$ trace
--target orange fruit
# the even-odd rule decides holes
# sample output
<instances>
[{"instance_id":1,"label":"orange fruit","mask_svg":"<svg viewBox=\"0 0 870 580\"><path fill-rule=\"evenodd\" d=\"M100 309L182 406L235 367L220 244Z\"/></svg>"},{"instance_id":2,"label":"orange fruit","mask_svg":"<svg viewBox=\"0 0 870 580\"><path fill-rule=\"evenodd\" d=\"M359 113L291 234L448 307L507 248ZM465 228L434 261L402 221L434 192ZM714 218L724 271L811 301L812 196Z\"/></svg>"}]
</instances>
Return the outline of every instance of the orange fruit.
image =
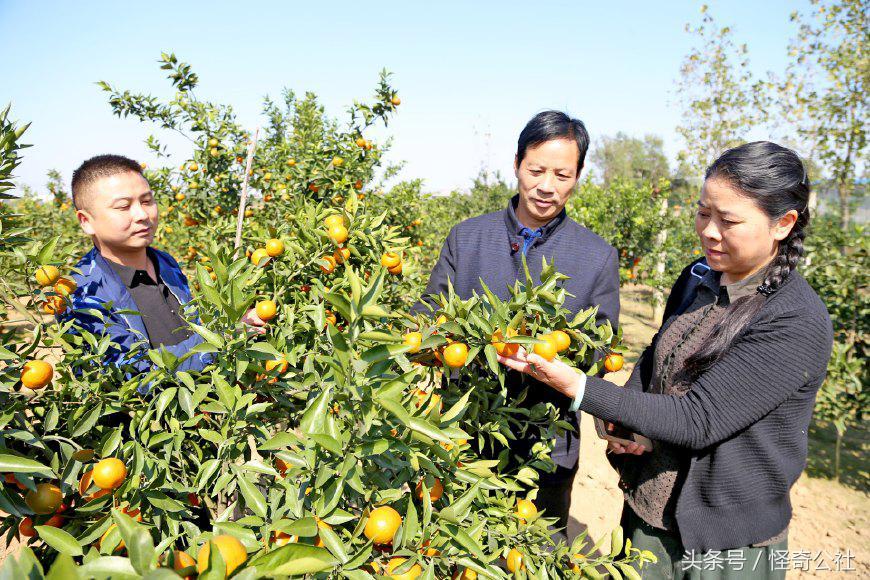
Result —
<instances>
[{"instance_id":1,"label":"orange fruit","mask_svg":"<svg viewBox=\"0 0 870 580\"><path fill-rule=\"evenodd\" d=\"M124 462L117 458L111 457L103 459L97 463L93 470L92 478L94 483L100 488L104 490L111 489L116 489L122 485L127 475L127 469Z\"/></svg>"},{"instance_id":2,"label":"orange fruit","mask_svg":"<svg viewBox=\"0 0 870 580\"><path fill-rule=\"evenodd\" d=\"M341 157L337 156L332 159L332 165L335 167L341 167L344 163L344 159Z\"/></svg>"},{"instance_id":3,"label":"orange fruit","mask_svg":"<svg viewBox=\"0 0 870 580\"><path fill-rule=\"evenodd\" d=\"M324 225L328 231L331 227L339 226L345 227L345 220L343 215L337 214L331 214L324 219Z\"/></svg>"},{"instance_id":4,"label":"orange fruit","mask_svg":"<svg viewBox=\"0 0 870 580\"><path fill-rule=\"evenodd\" d=\"M334 257L330 255L328 255L321 258L321 260L326 262L326 264L321 264L320 267L323 272L327 274L331 274L335 270L336 266L336 261Z\"/></svg>"},{"instance_id":5,"label":"orange fruit","mask_svg":"<svg viewBox=\"0 0 870 580\"><path fill-rule=\"evenodd\" d=\"M194 507L198 507L201 503L199 498L196 494L192 493L188 493L187 495L187 499L189 504Z\"/></svg>"},{"instance_id":6,"label":"orange fruit","mask_svg":"<svg viewBox=\"0 0 870 580\"><path fill-rule=\"evenodd\" d=\"M502 342L505 340L505 336L509 339L517 335L516 330L508 328L505 334L498 328L495 333L493 333L491 340L498 354L507 357L515 355L519 350L519 344Z\"/></svg>"},{"instance_id":7,"label":"orange fruit","mask_svg":"<svg viewBox=\"0 0 870 580\"><path fill-rule=\"evenodd\" d=\"M385 252L381 258L381 265L387 268L394 268L400 265L402 261L400 255L394 252Z\"/></svg>"},{"instance_id":8,"label":"orange fruit","mask_svg":"<svg viewBox=\"0 0 870 580\"><path fill-rule=\"evenodd\" d=\"M405 334L403 338L403 343L412 347L407 353L414 354L420 352L420 347L422 340L422 334L419 332L410 332Z\"/></svg>"},{"instance_id":9,"label":"orange fruit","mask_svg":"<svg viewBox=\"0 0 870 580\"><path fill-rule=\"evenodd\" d=\"M271 538L271 544L277 547L280 547L292 543L296 543L298 540L297 536L288 534L284 532L280 531L273 531Z\"/></svg>"},{"instance_id":10,"label":"orange fruit","mask_svg":"<svg viewBox=\"0 0 870 580\"><path fill-rule=\"evenodd\" d=\"M138 522L142 522L143 519L139 509L137 508L133 508L129 506L126 506L121 509L122 513L123 513Z\"/></svg>"},{"instance_id":11,"label":"orange fruit","mask_svg":"<svg viewBox=\"0 0 870 580\"><path fill-rule=\"evenodd\" d=\"M436 320L435 325L438 326L448 321L448 319L445 314L440 314Z\"/></svg>"},{"instance_id":12,"label":"orange fruit","mask_svg":"<svg viewBox=\"0 0 870 580\"><path fill-rule=\"evenodd\" d=\"M11 485L15 485L20 490L24 490L28 488L25 485L21 483L13 473L7 473L4 478L6 483Z\"/></svg>"},{"instance_id":13,"label":"orange fruit","mask_svg":"<svg viewBox=\"0 0 870 580\"><path fill-rule=\"evenodd\" d=\"M391 543L395 534L402 522L402 518L396 510L389 506L382 506L372 510L364 528L364 535L376 545L385 545Z\"/></svg>"},{"instance_id":14,"label":"orange fruit","mask_svg":"<svg viewBox=\"0 0 870 580\"><path fill-rule=\"evenodd\" d=\"M444 490L443 485L439 479L435 478L433 484L429 488L429 495L432 502L436 501L442 497ZM421 479L416 486L416 497L422 501L423 497L423 487L424 479Z\"/></svg>"},{"instance_id":15,"label":"orange fruit","mask_svg":"<svg viewBox=\"0 0 870 580\"><path fill-rule=\"evenodd\" d=\"M506 563L508 571L512 573L516 572L525 568L525 565L523 561L523 556L516 548L512 548L509 552L506 558Z\"/></svg>"},{"instance_id":16,"label":"orange fruit","mask_svg":"<svg viewBox=\"0 0 870 580\"><path fill-rule=\"evenodd\" d=\"M562 352L568 349L571 343L571 339L569 335L565 332L561 330L556 330L549 334L552 337L557 349L557 352Z\"/></svg>"},{"instance_id":17,"label":"orange fruit","mask_svg":"<svg viewBox=\"0 0 870 580\"><path fill-rule=\"evenodd\" d=\"M354 184L354 188L357 190L361 190L363 187L363 183L361 180L357 180Z\"/></svg>"},{"instance_id":18,"label":"orange fruit","mask_svg":"<svg viewBox=\"0 0 870 580\"><path fill-rule=\"evenodd\" d=\"M24 537L33 537L37 535L34 526L34 522L29 516L22 519L19 525L19 534Z\"/></svg>"},{"instance_id":19,"label":"orange fruit","mask_svg":"<svg viewBox=\"0 0 870 580\"><path fill-rule=\"evenodd\" d=\"M57 295L48 297L42 305L43 310L46 314L59 315L66 311L67 306L66 303L62 297Z\"/></svg>"},{"instance_id":20,"label":"orange fruit","mask_svg":"<svg viewBox=\"0 0 870 580\"><path fill-rule=\"evenodd\" d=\"M476 580L478 576L477 572L468 568L464 568L461 572L457 572L453 577L453 580Z\"/></svg>"},{"instance_id":21,"label":"orange fruit","mask_svg":"<svg viewBox=\"0 0 870 580\"><path fill-rule=\"evenodd\" d=\"M88 470L90 471L85 472L80 479L78 489L80 495L84 497L87 491L91 486L93 482L93 470Z\"/></svg>"},{"instance_id":22,"label":"orange fruit","mask_svg":"<svg viewBox=\"0 0 870 580\"><path fill-rule=\"evenodd\" d=\"M212 538L210 542L203 544L198 553L197 558L197 571L201 574L207 569L209 564L210 546L214 543L226 565L226 576L230 575L241 565L247 560L247 551L241 542L233 536L229 535L219 535Z\"/></svg>"},{"instance_id":23,"label":"orange fruit","mask_svg":"<svg viewBox=\"0 0 870 580\"><path fill-rule=\"evenodd\" d=\"M32 360L26 362L22 368L20 379L24 386L34 390L43 388L50 383L53 375L53 367L50 363L40 360Z\"/></svg>"},{"instance_id":24,"label":"orange fruit","mask_svg":"<svg viewBox=\"0 0 870 580\"><path fill-rule=\"evenodd\" d=\"M276 257L281 255L284 251L284 244L280 239L276 239L272 238L274 239L269 239L266 243L265 248L267 255L271 257Z\"/></svg>"},{"instance_id":25,"label":"orange fruit","mask_svg":"<svg viewBox=\"0 0 870 580\"><path fill-rule=\"evenodd\" d=\"M444 347L442 354L443 359L449 368L461 368L466 364L468 353L468 347L464 343L458 342L453 342Z\"/></svg>"},{"instance_id":26,"label":"orange fruit","mask_svg":"<svg viewBox=\"0 0 870 580\"><path fill-rule=\"evenodd\" d=\"M63 499L62 493L59 487L50 483L38 483L35 490L29 490L25 497L25 502L30 509L35 513L41 515L54 514L62 503Z\"/></svg>"},{"instance_id":27,"label":"orange fruit","mask_svg":"<svg viewBox=\"0 0 870 580\"><path fill-rule=\"evenodd\" d=\"M68 296L73 293L77 289L77 285L75 281L69 278L61 278L55 283L54 289L56 293L62 296Z\"/></svg>"},{"instance_id":28,"label":"orange fruit","mask_svg":"<svg viewBox=\"0 0 870 580\"><path fill-rule=\"evenodd\" d=\"M518 518L523 523L537 515L538 511L536 507L532 501L523 499L518 500L516 505L515 514Z\"/></svg>"},{"instance_id":29,"label":"orange fruit","mask_svg":"<svg viewBox=\"0 0 870 580\"><path fill-rule=\"evenodd\" d=\"M275 359L266 361L265 366L266 371L270 372L277 368L278 368L278 374L284 374L287 370L289 365L287 360L283 358L276 360Z\"/></svg>"},{"instance_id":30,"label":"orange fruit","mask_svg":"<svg viewBox=\"0 0 870 580\"><path fill-rule=\"evenodd\" d=\"M275 302L271 300L265 300L256 303L255 310L257 315L262 321L267 322L275 318L277 311L277 307Z\"/></svg>"},{"instance_id":31,"label":"orange fruit","mask_svg":"<svg viewBox=\"0 0 870 580\"><path fill-rule=\"evenodd\" d=\"M317 527L320 529L327 529L331 530L333 529L331 525L318 519L317 522ZM324 547L324 544L318 533L318 535L314 544L317 547Z\"/></svg>"},{"instance_id":32,"label":"orange fruit","mask_svg":"<svg viewBox=\"0 0 870 580\"><path fill-rule=\"evenodd\" d=\"M58 528L62 527L66 520L58 513L48 519L43 525L54 527L58 527ZM62 504L61 509L66 509Z\"/></svg>"},{"instance_id":33,"label":"orange fruit","mask_svg":"<svg viewBox=\"0 0 870 580\"><path fill-rule=\"evenodd\" d=\"M366 139L362 137L358 137L355 141L356 145L361 148L365 148L367 143Z\"/></svg>"},{"instance_id":34,"label":"orange fruit","mask_svg":"<svg viewBox=\"0 0 870 580\"><path fill-rule=\"evenodd\" d=\"M386 576L395 580L412 580L418 578L422 573L422 569L420 565L415 563L408 571L400 574L393 574L393 571L401 566L408 560L402 557L397 557L395 558L391 558L386 569Z\"/></svg>"},{"instance_id":35,"label":"orange fruit","mask_svg":"<svg viewBox=\"0 0 870 580\"><path fill-rule=\"evenodd\" d=\"M337 264L340 264L349 259L351 255L350 249L346 247L338 248L334 251L333 257Z\"/></svg>"},{"instance_id":36,"label":"orange fruit","mask_svg":"<svg viewBox=\"0 0 870 580\"><path fill-rule=\"evenodd\" d=\"M106 539L113 530L117 528L117 524L112 523L103 535L98 542L98 547L102 546ZM125 548L125 543L122 538L114 549L115 552L119 551Z\"/></svg>"},{"instance_id":37,"label":"orange fruit","mask_svg":"<svg viewBox=\"0 0 870 580\"><path fill-rule=\"evenodd\" d=\"M176 193L175 198L176 201L180 202L184 200L186 196L184 193L178 192L180 193Z\"/></svg>"},{"instance_id":38,"label":"orange fruit","mask_svg":"<svg viewBox=\"0 0 870 580\"><path fill-rule=\"evenodd\" d=\"M184 225L188 227L191 227L199 225L199 221L192 217L193 216L186 215L184 218Z\"/></svg>"},{"instance_id":39,"label":"orange fruit","mask_svg":"<svg viewBox=\"0 0 870 580\"><path fill-rule=\"evenodd\" d=\"M258 248L251 254L251 262L255 265L259 266L264 265L263 261L270 256L265 248Z\"/></svg>"},{"instance_id":40,"label":"orange fruit","mask_svg":"<svg viewBox=\"0 0 870 580\"><path fill-rule=\"evenodd\" d=\"M178 550L173 550L173 569L181 575L183 571L189 572L183 576L187 580L193 578L193 572L196 565L195 559L185 552Z\"/></svg>"},{"instance_id":41,"label":"orange fruit","mask_svg":"<svg viewBox=\"0 0 870 580\"><path fill-rule=\"evenodd\" d=\"M391 99L391 101L392 105L397 106L399 106L401 103L401 99L397 96L393 96Z\"/></svg>"},{"instance_id":42,"label":"orange fruit","mask_svg":"<svg viewBox=\"0 0 870 580\"><path fill-rule=\"evenodd\" d=\"M199 168L197 163L190 163L188 167L190 171L198 171L198 167Z\"/></svg>"},{"instance_id":43,"label":"orange fruit","mask_svg":"<svg viewBox=\"0 0 870 580\"><path fill-rule=\"evenodd\" d=\"M538 336L543 342L534 344L533 351L547 361L552 361L555 357L557 353L557 347L554 339L549 335Z\"/></svg>"},{"instance_id":44,"label":"orange fruit","mask_svg":"<svg viewBox=\"0 0 870 580\"><path fill-rule=\"evenodd\" d=\"M388 268L388 272L393 275L399 275L403 272L403 267L402 263L400 263L396 266L391 268Z\"/></svg>"},{"instance_id":45,"label":"orange fruit","mask_svg":"<svg viewBox=\"0 0 870 580\"><path fill-rule=\"evenodd\" d=\"M57 267L50 265L46 265L37 269L34 276L38 284L42 287L53 285L60 277L60 273Z\"/></svg>"},{"instance_id":46,"label":"orange fruit","mask_svg":"<svg viewBox=\"0 0 870 580\"><path fill-rule=\"evenodd\" d=\"M327 233L328 237L334 242L338 244L342 244L347 240L348 236L348 231L346 227L342 225L335 225L328 228Z\"/></svg>"},{"instance_id":47,"label":"orange fruit","mask_svg":"<svg viewBox=\"0 0 870 580\"><path fill-rule=\"evenodd\" d=\"M605 359L604 363L605 369L609 372L616 372L622 369L624 364L624 358L621 354L615 353L609 353Z\"/></svg>"}]
</instances>

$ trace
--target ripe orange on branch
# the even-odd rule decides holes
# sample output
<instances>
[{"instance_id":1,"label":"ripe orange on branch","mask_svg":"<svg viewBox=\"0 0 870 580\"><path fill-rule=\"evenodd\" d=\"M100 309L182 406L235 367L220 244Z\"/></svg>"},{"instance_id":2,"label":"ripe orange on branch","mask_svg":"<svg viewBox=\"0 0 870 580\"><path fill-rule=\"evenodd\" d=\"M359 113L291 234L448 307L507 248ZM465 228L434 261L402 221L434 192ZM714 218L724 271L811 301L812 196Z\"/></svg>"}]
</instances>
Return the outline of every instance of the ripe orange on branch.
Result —
<instances>
[{"instance_id":1,"label":"ripe orange on branch","mask_svg":"<svg viewBox=\"0 0 870 580\"><path fill-rule=\"evenodd\" d=\"M127 469L124 463L118 458L111 457L103 459L97 463L93 470L92 479L94 483L100 488L104 490L109 490L116 489L122 485L127 475Z\"/></svg>"},{"instance_id":2,"label":"ripe orange on branch","mask_svg":"<svg viewBox=\"0 0 870 580\"><path fill-rule=\"evenodd\" d=\"M252 253L251 258L251 262L255 265L259 266L270 256L265 248L258 248Z\"/></svg>"},{"instance_id":3,"label":"ripe orange on branch","mask_svg":"<svg viewBox=\"0 0 870 580\"><path fill-rule=\"evenodd\" d=\"M68 296L73 293L77 289L77 285L75 281L69 278L61 278L55 283L54 289L56 293L62 296Z\"/></svg>"},{"instance_id":4,"label":"ripe orange on branch","mask_svg":"<svg viewBox=\"0 0 870 580\"><path fill-rule=\"evenodd\" d=\"M275 318L277 311L277 307L274 301L270 300L265 300L257 303L255 307L255 311L257 315L262 321L267 322Z\"/></svg>"},{"instance_id":5,"label":"ripe orange on branch","mask_svg":"<svg viewBox=\"0 0 870 580\"><path fill-rule=\"evenodd\" d=\"M327 234L330 239L334 242L338 244L342 244L347 240L348 236L348 231L346 227L342 225L335 225L328 228Z\"/></svg>"},{"instance_id":6,"label":"ripe orange on branch","mask_svg":"<svg viewBox=\"0 0 870 580\"><path fill-rule=\"evenodd\" d=\"M516 572L520 570L525 569L525 564L523 561L523 556L516 548L512 548L509 552L506 558L506 565L508 570L512 573Z\"/></svg>"},{"instance_id":7,"label":"ripe orange on branch","mask_svg":"<svg viewBox=\"0 0 870 580\"><path fill-rule=\"evenodd\" d=\"M243 544L236 537L229 535L219 535L212 538L210 542L206 542L200 549L197 556L197 571L201 574L208 568L211 544L215 545L226 565L226 576L230 576L240 565L244 564L247 559L247 552Z\"/></svg>"},{"instance_id":8,"label":"ripe orange on branch","mask_svg":"<svg viewBox=\"0 0 870 580\"><path fill-rule=\"evenodd\" d=\"M400 265L402 261L401 257L398 253L394 252L385 252L381 257L381 265L388 269L393 268Z\"/></svg>"},{"instance_id":9,"label":"ripe orange on branch","mask_svg":"<svg viewBox=\"0 0 870 580\"><path fill-rule=\"evenodd\" d=\"M605 369L609 372L616 372L622 369L624 364L624 358L621 354L615 353L609 353L605 359L604 363Z\"/></svg>"},{"instance_id":10,"label":"ripe orange on branch","mask_svg":"<svg viewBox=\"0 0 870 580\"><path fill-rule=\"evenodd\" d=\"M498 354L507 357L515 355L519 350L520 345L515 343L508 343L504 342L505 338L509 339L517 335L517 331L509 328L504 334L499 328L492 336L491 340Z\"/></svg>"},{"instance_id":11,"label":"ripe orange on branch","mask_svg":"<svg viewBox=\"0 0 870 580\"><path fill-rule=\"evenodd\" d=\"M515 514L520 521L520 522L524 523L538 514L538 510L532 501L523 499L518 500L516 505Z\"/></svg>"},{"instance_id":12,"label":"ripe orange on branch","mask_svg":"<svg viewBox=\"0 0 870 580\"><path fill-rule=\"evenodd\" d=\"M336 261L334 257L330 255L321 258L321 261L325 261L325 264L321 263L320 266L321 269L324 273L329 274L333 273L336 267Z\"/></svg>"},{"instance_id":13,"label":"ripe orange on branch","mask_svg":"<svg viewBox=\"0 0 870 580\"><path fill-rule=\"evenodd\" d=\"M324 225L328 231L331 227L339 226L345 226L345 220L343 216L338 214L331 214L324 219Z\"/></svg>"},{"instance_id":14,"label":"ripe orange on branch","mask_svg":"<svg viewBox=\"0 0 870 580\"><path fill-rule=\"evenodd\" d=\"M534 344L533 351L547 361L552 361L555 357L557 353L557 347L555 341L551 335L544 335L536 337L542 341L542 342Z\"/></svg>"},{"instance_id":15,"label":"ripe orange on branch","mask_svg":"<svg viewBox=\"0 0 870 580\"><path fill-rule=\"evenodd\" d=\"M58 268L52 265L46 265L37 269L34 276L38 284L43 287L52 285L59 279L60 275Z\"/></svg>"},{"instance_id":16,"label":"ripe orange on branch","mask_svg":"<svg viewBox=\"0 0 870 580\"><path fill-rule=\"evenodd\" d=\"M382 506L375 509L370 513L364 528L364 535L376 545L383 545L390 544L394 538L395 534L402 522L402 518L396 510L389 506Z\"/></svg>"},{"instance_id":17,"label":"ripe orange on branch","mask_svg":"<svg viewBox=\"0 0 870 580\"><path fill-rule=\"evenodd\" d=\"M468 355L468 348L466 344L459 342L453 342L444 347L441 356L446 365L451 368L461 368L466 364Z\"/></svg>"},{"instance_id":18,"label":"ripe orange on branch","mask_svg":"<svg viewBox=\"0 0 870 580\"><path fill-rule=\"evenodd\" d=\"M386 576L395 580L412 580L418 578L422 573L422 567L418 564L413 564L407 572L396 574L393 573L396 569L402 566L408 559L401 557L391 558L388 563L386 571Z\"/></svg>"},{"instance_id":19,"label":"ripe orange on branch","mask_svg":"<svg viewBox=\"0 0 870 580\"><path fill-rule=\"evenodd\" d=\"M436 477L433 484L429 488L429 495L432 502L436 501L442 497L444 490L443 483ZM416 487L416 495L419 500L423 500L423 490L424 478L419 481Z\"/></svg>"},{"instance_id":20,"label":"ripe orange on branch","mask_svg":"<svg viewBox=\"0 0 870 580\"><path fill-rule=\"evenodd\" d=\"M403 343L412 347L408 352L411 354L415 354L419 352L422 340L422 334L419 332L410 332L405 334L403 338Z\"/></svg>"},{"instance_id":21,"label":"ripe orange on branch","mask_svg":"<svg viewBox=\"0 0 870 580\"><path fill-rule=\"evenodd\" d=\"M555 330L549 335L552 337L555 344L558 352L560 353L566 351L570 347L571 341L570 335L564 331L560 330Z\"/></svg>"},{"instance_id":22,"label":"ripe orange on branch","mask_svg":"<svg viewBox=\"0 0 870 580\"><path fill-rule=\"evenodd\" d=\"M25 497L25 502L30 509L35 513L41 515L54 514L61 505L63 501L62 493L59 487L50 483L41 483L36 485L36 490L29 490Z\"/></svg>"},{"instance_id":23,"label":"ripe orange on branch","mask_svg":"<svg viewBox=\"0 0 870 580\"><path fill-rule=\"evenodd\" d=\"M50 383L53 375L53 367L50 363L40 360L32 360L26 362L22 368L20 379L23 385L28 388L35 390L43 388Z\"/></svg>"},{"instance_id":24,"label":"ripe orange on branch","mask_svg":"<svg viewBox=\"0 0 870 580\"><path fill-rule=\"evenodd\" d=\"M284 251L284 246L283 242L279 239L274 239L274 238L267 241L265 247L266 252L268 256L272 257L276 257L281 255Z\"/></svg>"}]
</instances>

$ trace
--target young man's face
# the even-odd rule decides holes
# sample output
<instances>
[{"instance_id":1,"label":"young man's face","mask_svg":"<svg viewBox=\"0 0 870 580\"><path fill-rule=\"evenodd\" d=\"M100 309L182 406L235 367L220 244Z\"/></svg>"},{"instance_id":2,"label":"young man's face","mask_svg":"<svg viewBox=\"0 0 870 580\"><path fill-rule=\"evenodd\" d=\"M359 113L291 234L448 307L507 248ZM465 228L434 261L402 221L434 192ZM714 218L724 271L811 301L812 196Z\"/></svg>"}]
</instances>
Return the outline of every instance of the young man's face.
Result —
<instances>
[{"instance_id":1,"label":"young man's face","mask_svg":"<svg viewBox=\"0 0 870 580\"><path fill-rule=\"evenodd\" d=\"M87 194L82 208L77 213L80 225L86 234L94 237L99 247L120 253L134 252L146 248L152 243L158 223L158 208L149 184L142 175L129 171L103 178L93 184Z\"/></svg>"},{"instance_id":2,"label":"young man's face","mask_svg":"<svg viewBox=\"0 0 870 580\"><path fill-rule=\"evenodd\" d=\"M562 211L573 191L579 176L578 167L579 149L574 139L554 139L528 148L521 163L517 164L515 159L515 174L518 180L519 198L517 217L524 226L537 229L553 219Z\"/></svg>"}]
</instances>

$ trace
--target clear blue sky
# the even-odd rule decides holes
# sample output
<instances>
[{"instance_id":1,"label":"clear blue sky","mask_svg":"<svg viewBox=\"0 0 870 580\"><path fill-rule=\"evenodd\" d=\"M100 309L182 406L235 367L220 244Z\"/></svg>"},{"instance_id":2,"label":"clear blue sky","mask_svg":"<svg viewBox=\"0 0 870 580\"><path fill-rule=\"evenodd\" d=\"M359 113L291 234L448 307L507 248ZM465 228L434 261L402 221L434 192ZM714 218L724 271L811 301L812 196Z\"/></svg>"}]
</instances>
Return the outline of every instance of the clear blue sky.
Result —
<instances>
[{"instance_id":1,"label":"clear blue sky","mask_svg":"<svg viewBox=\"0 0 870 580\"><path fill-rule=\"evenodd\" d=\"M673 89L679 66L693 39L684 31L685 22L698 22L701 2L678 0L659 2L628 1L496 2L287 2L149 2L145 3L0 0L0 52L3 62L0 104L11 99L15 118L34 122L26 140L33 144L18 172L21 182L43 189L46 170L57 167L68 181L73 169L87 156L114 151L150 162L143 140L153 129L136 121L115 118L95 81L105 80L120 88L167 96L169 86L156 62L162 51L173 51L200 75L199 98L232 104L244 126L258 125L263 95L279 97L282 87L318 93L329 112L339 117L354 99L370 97L381 68L390 70L404 104L386 132L395 138L390 160L406 162L402 178L423 178L430 192L467 187L482 166L509 174L518 133L530 116L546 108L560 108L584 120L593 137L622 131L639 136L649 132L663 136L670 156L680 148L674 129L680 118ZM787 16L796 8L806 11L806 1L710 1L717 22L735 27L737 41L748 43L755 70L782 70L792 26ZM186 151L180 140L166 140L180 155Z\"/></svg>"}]
</instances>

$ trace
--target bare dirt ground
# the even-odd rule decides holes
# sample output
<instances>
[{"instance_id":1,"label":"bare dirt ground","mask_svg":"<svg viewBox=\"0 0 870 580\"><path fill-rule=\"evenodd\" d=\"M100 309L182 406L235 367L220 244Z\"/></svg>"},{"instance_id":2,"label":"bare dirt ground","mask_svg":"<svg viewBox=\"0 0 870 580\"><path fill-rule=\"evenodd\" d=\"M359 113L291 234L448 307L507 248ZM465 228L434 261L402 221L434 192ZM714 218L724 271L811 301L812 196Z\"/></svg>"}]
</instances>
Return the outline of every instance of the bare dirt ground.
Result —
<instances>
[{"instance_id":1,"label":"bare dirt ground","mask_svg":"<svg viewBox=\"0 0 870 580\"><path fill-rule=\"evenodd\" d=\"M870 436L866 430L857 430L847 435L843 450L841 484L833 480L829 457L833 454L833 431L829 426L814 425L810 432L810 460L807 470L792 489L793 518L790 525L788 550L792 557L787 577L791 579L818 578L870 578L870 505L866 453L870 446ZM585 525L594 539L609 535L610 530L618 524L622 508L622 493L617 487L618 477L605 458L606 443L597 437L591 416L584 416L581 422L581 461L574 487L568 532L572 539ZM643 290L627 288L622 291L623 312L620 318L626 340L632 348L632 353L625 358L632 363L655 333L657 326L652 324L652 308L645 302L646 294ZM631 364L626 369L610 377L620 385L628 379ZM837 568L837 554L840 554L839 572Z\"/></svg>"}]
</instances>

